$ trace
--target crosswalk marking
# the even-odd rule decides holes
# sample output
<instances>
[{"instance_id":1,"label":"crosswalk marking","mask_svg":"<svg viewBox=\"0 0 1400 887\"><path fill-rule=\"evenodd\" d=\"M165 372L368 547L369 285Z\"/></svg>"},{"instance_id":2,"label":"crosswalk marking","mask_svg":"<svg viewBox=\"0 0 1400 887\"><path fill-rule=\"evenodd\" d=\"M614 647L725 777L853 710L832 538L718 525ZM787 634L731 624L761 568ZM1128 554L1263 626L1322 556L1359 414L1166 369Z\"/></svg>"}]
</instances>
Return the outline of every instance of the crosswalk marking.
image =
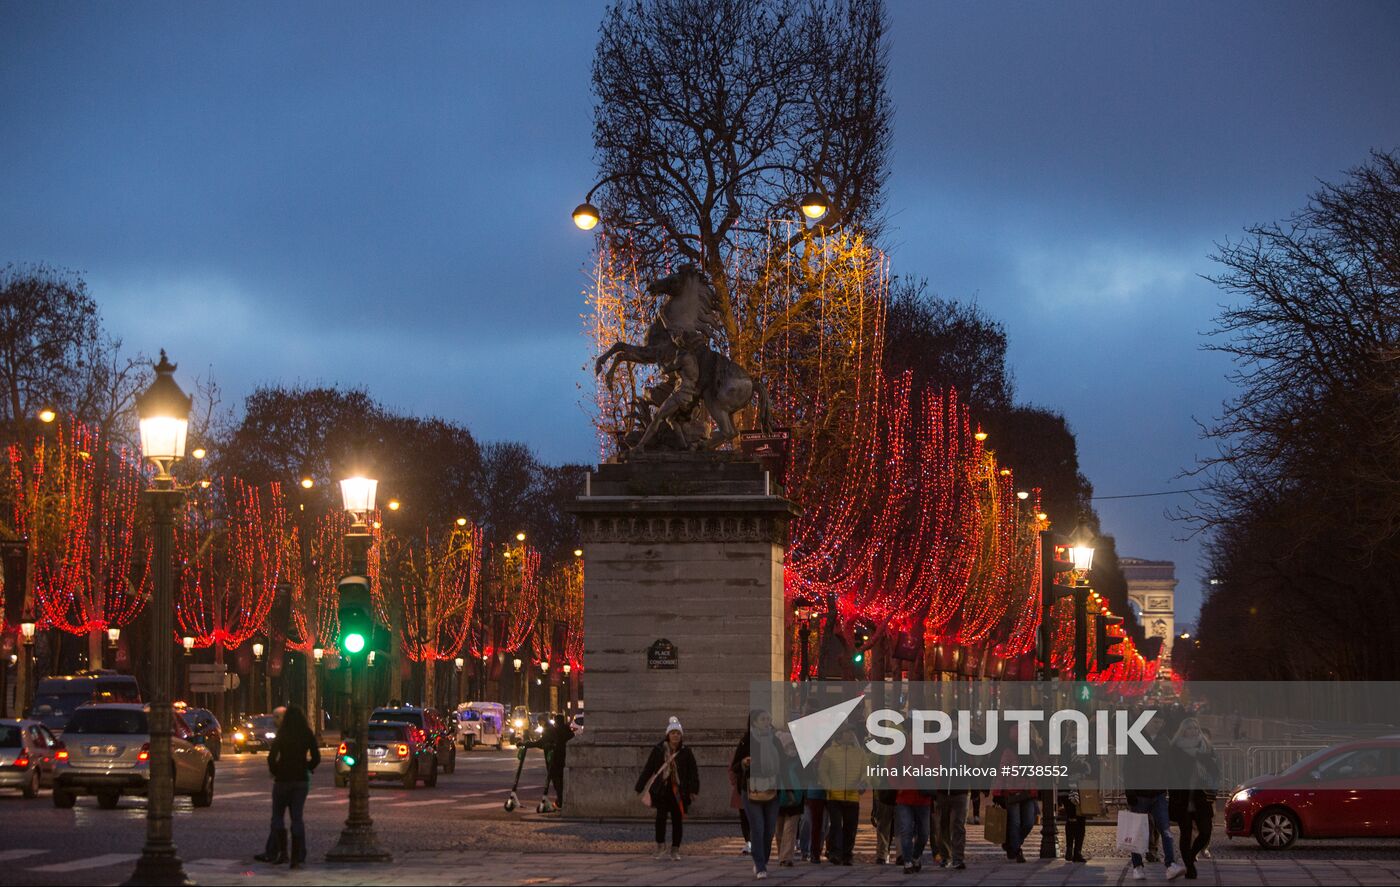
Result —
<instances>
[{"instance_id":1,"label":"crosswalk marking","mask_svg":"<svg viewBox=\"0 0 1400 887\"><path fill-rule=\"evenodd\" d=\"M241 791L243 792L220 793L216 795L216 800L228 800L252 797L265 797L270 800L271 794L267 791Z\"/></svg>"},{"instance_id":2,"label":"crosswalk marking","mask_svg":"<svg viewBox=\"0 0 1400 887\"><path fill-rule=\"evenodd\" d=\"M139 854L118 854L114 853L100 855L62 863L57 863L29 868L28 871L34 872L57 873L75 872L88 869L99 868L130 862L139 858Z\"/></svg>"},{"instance_id":3,"label":"crosswalk marking","mask_svg":"<svg viewBox=\"0 0 1400 887\"><path fill-rule=\"evenodd\" d=\"M420 801L414 800L408 800L383 803L383 806L392 807L418 807L457 803L456 799L452 798L439 798L441 799L424 800Z\"/></svg>"},{"instance_id":4,"label":"crosswalk marking","mask_svg":"<svg viewBox=\"0 0 1400 887\"><path fill-rule=\"evenodd\" d=\"M11 850L0 851L0 862L7 862L22 859L33 856L45 854L50 851L43 849L13 849Z\"/></svg>"}]
</instances>

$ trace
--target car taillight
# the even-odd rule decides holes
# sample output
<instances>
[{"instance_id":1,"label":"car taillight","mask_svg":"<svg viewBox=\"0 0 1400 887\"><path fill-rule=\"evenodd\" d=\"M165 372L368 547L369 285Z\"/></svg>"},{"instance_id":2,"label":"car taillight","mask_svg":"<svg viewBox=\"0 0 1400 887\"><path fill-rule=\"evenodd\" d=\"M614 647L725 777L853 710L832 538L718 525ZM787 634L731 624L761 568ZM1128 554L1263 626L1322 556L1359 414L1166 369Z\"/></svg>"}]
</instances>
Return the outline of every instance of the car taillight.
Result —
<instances>
[{"instance_id":1,"label":"car taillight","mask_svg":"<svg viewBox=\"0 0 1400 887\"><path fill-rule=\"evenodd\" d=\"M409 745L400 743L396 747L398 757L407 757L409 754Z\"/></svg>"},{"instance_id":2,"label":"car taillight","mask_svg":"<svg viewBox=\"0 0 1400 887\"><path fill-rule=\"evenodd\" d=\"M149 760L150 743L147 743L143 745L138 754L138 762L145 762Z\"/></svg>"},{"instance_id":3,"label":"car taillight","mask_svg":"<svg viewBox=\"0 0 1400 887\"><path fill-rule=\"evenodd\" d=\"M342 756L346 755L348 751L348 747L346 742L341 742L337 750L337 755Z\"/></svg>"},{"instance_id":4,"label":"car taillight","mask_svg":"<svg viewBox=\"0 0 1400 887\"><path fill-rule=\"evenodd\" d=\"M67 761L69 758L69 753L66 748L61 742L56 746L55 757L56 761Z\"/></svg>"},{"instance_id":5,"label":"car taillight","mask_svg":"<svg viewBox=\"0 0 1400 887\"><path fill-rule=\"evenodd\" d=\"M30 764L30 760L27 751L22 751L19 757L15 759L12 765L14 768L24 769L28 768Z\"/></svg>"}]
</instances>

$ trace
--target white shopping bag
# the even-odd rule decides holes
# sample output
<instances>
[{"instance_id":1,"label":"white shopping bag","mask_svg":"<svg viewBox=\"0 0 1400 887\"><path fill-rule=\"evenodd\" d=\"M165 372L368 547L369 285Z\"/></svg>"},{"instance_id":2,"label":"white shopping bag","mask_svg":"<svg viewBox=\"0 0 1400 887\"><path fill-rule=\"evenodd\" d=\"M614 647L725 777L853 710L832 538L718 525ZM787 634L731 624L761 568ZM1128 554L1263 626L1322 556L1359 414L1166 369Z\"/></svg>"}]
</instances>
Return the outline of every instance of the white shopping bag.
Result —
<instances>
[{"instance_id":1,"label":"white shopping bag","mask_svg":"<svg viewBox=\"0 0 1400 887\"><path fill-rule=\"evenodd\" d=\"M1117 828L1117 848L1131 852L1146 853L1149 841L1149 818L1147 814L1123 810L1118 813Z\"/></svg>"}]
</instances>

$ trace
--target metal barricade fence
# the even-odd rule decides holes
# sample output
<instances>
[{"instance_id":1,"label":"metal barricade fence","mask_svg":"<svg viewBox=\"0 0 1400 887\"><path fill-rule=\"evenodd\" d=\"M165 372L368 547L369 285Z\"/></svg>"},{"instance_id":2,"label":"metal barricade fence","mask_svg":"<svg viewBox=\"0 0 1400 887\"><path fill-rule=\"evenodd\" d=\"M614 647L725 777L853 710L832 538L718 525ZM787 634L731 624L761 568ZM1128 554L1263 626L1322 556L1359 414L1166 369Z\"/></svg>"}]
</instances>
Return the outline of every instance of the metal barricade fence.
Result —
<instances>
[{"instance_id":1,"label":"metal barricade fence","mask_svg":"<svg viewBox=\"0 0 1400 887\"><path fill-rule=\"evenodd\" d=\"M1216 745L1215 749L1221 765L1221 780L1218 793L1220 801L1228 800L1229 793L1245 781L1260 776L1275 774L1291 766L1303 758L1328 746L1320 745L1260 745L1250 746ZM1099 757L1098 783L1102 788L1102 797L1106 809L1127 807L1122 777L1122 757L1115 755Z\"/></svg>"}]
</instances>

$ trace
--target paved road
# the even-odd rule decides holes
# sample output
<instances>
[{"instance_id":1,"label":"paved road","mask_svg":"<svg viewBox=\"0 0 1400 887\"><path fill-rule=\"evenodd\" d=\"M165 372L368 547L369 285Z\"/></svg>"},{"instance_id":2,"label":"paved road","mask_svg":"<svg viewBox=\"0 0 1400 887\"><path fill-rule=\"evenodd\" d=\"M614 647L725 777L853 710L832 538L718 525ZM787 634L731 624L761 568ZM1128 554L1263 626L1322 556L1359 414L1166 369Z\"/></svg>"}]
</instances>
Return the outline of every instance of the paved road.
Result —
<instances>
[{"instance_id":1,"label":"paved road","mask_svg":"<svg viewBox=\"0 0 1400 887\"><path fill-rule=\"evenodd\" d=\"M270 806L265 757L225 755L219 766L215 805L194 811L185 799L176 800L176 841L190 875L203 884L396 884L597 883L750 884L750 862L740 854L736 823L687 823L683 861L656 863L646 857L652 842L648 823L573 822L531 812L544 776L539 752L531 752L522 781L525 808L509 814L503 808L515 770L514 751L459 753L457 773L441 776L436 789L372 786L372 812L383 844L396 855L386 866L336 867L322 861L338 834L346 813L346 791L333 788L329 765L319 769L307 807L311 867L297 873L252 862L265 837ZM129 875L144 837L144 800L125 799L118 810L102 811L87 797L71 810L55 810L48 792L29 802L12 793L0 794L0 884L117 884ZM873 866L873 835L862 823L854 868L802 864L790 869L772 868L772 880L804 883L1127 884L1125 859L1114 852L1111 826L1091 827L1086 846L1093 860L1086 866L1033 860L1021 866L1006 861L998 848L982 840L980 826L969 827L967 871L926 869L907 879L898 868ZM1341 841L1306 843L1286 854L1262 852L1253 842L1216 837L1213 861L1203 862L1201 882L1216 884L1400 884L1400 841ZM1148 883L1163 881L1159 866ZM1038 830L1028 844L1037 847Z\"/></svg>"},{"instance_id":2,"label":"paved road","mask_svg":"<svg viewBox=\"0 0 1400 887\"><path fill-rule=\"evenodd\" d=\"M73 810L54 809L49 790L35 800L24 800L15 792L0 793L0 884L83 884L120 882L129 872L144 840L145 800L124 797L116 810L100 810L92 797L81 797ZM371 813L383 841L401 852L456 847L455 827L463 823L511 819L504 806L517 764L514 750L458 752L456 773L440 775L437 787L409 790L393 784L371 784ZM211 808L194 810L186 798L177 798L174 828L179 855L195 870L252 865L251 855L260 850L267 833L270 810L270 785L265 756L225 754L217 765L215 802ZM306 809L311 858L319 861L335 840L346 817L348 790L334 788L328 752L316 773ZM523 794L537 800L544 773L539 751L531 751L522 778Z\"/></svg>"}]
</instances>

